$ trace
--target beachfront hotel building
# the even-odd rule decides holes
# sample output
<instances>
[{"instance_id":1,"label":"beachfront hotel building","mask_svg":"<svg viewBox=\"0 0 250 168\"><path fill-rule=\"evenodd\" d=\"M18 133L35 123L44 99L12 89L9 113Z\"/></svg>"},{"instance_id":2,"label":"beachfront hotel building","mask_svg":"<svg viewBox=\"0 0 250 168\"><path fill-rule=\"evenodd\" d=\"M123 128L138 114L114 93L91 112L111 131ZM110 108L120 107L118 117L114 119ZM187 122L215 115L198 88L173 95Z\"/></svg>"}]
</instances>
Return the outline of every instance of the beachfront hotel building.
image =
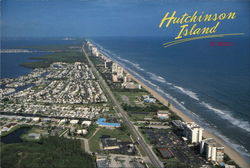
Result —
<instances>
[{"instance_id":1,"label":"beachfront hotel building","mask_svg":"<svg viewBox=\"0 0 250 168\"><path fill-rule=\"evenodd\" d=\"M96 56L98 55L98 51L96 47L92 47L92 54Z\"/></svg>"},{"instance_id":2,"label":"beachfront hotel building","mask_svg":"<svg viewBox=\"0 0 250 168\"><path fill-rule=\"evenodd\" d=\"M86 43L89 51L91 51L92 54L92 48L93 50L94 46L90 41L86 41L88 42Z\"/></svg>"},{"instance_id":3,"label":"beachfront hotel building","mask_svg":"<svg viewBox=\"0 0 250 168\"><path fill-rule=\"evenodd\" d=\"M223 162L224 158L224 146L223 146L217 142L213 139L211 138L206 139L202 140L202 141L200 145L200 152L201 154L205 152L206 156L206 159L210 161L218 162L219 163Z\"/></svg>"},{"instance_id":4,"label":"beachfront hotel building","mask_svg":"<svg viewBox=\"0 0 250 168\"><path fill-rule=\"evenodd\" d=\"M116 63L113 62L112 67L112 73L116 73L118 77L118 78L122 78L123 76L123 68Z\"/></svg>"},{"instance_id":5,"label":"beachfront hotel building","mask_svg":"<svg viewBox=\"0 0 250 168\"><path fill-rule=\"evenodd\" d=\"M200 143L202 140L203 127L202 129L200 126L193 122L187 122L183 125L184 127L183 133L186 138L192 143Z\"/></svg>"},{"instance_id":6,"label":"beachfront hotel building","mask_svg":"<svg viewBox=\"0 0 250 168\"><path fill-rule=\"evenodd\" d=\"M131 76L128 74L126 74L123 79L123 82L131 82L132 80Z\"/></svg>"},{"instance_id":7,"label":"beachfront hotel building","mask_svg":"<svg viewBox=\"0 0 250 168\"><path fill-rule=\"evenodd\" d=\"M89 41L86 42L88 43L86 43L89 50L91 51L92 55L97 56L99 55L98 49ZM100 52L100 54L101 54L101 53Z\"/></svg>"}]
</instances>

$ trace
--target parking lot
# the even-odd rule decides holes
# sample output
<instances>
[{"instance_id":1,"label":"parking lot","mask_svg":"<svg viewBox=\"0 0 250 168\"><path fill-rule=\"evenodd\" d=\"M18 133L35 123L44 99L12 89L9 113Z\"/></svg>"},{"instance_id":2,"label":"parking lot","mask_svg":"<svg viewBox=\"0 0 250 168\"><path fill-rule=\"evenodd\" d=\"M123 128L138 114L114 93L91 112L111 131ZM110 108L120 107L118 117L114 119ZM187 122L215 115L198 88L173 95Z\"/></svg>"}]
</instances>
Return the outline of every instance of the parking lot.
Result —
<instances>
[{"instance_id":1,"label":"parking lot","mask_svg":"<svg viewBox=\"0 0 250 168\"><path fill-rule=\"evenodd\" d=\"M197 165L202 165L204 162L202 158L187 146L189 145L179 137L173 133L174 132L170 129L142 129L142 131L146 136L149 140L152 145L156 148L163 148L161 147L167 148L174 154L174 158L178 159L180 162L188 164Z\"/></svg>"}]
</instances>

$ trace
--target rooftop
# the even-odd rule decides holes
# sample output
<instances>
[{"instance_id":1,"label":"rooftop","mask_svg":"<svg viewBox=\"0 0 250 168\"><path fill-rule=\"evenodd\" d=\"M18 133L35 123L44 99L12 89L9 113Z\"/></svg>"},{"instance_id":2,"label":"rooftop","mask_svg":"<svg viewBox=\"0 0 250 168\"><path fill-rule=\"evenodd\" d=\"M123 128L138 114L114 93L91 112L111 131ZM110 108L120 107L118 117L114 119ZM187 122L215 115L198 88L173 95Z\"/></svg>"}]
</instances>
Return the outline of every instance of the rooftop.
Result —
<instances>
[{"instance_id":1,"label":"rooftop","mask_svg":"<svg viewBox=\"0 0 250 168\"><path fill-rule=\"evenodd\" d=\"M194 122L186 122L184 125L188 128L192 129L197 128L201 128L199 125Z\"/></svg>"},{"instance_id":2,"label":"rooftop","mask_svg":"<svg viewBox=\"0 0 250 168\"><path fill-rule=\"evenodd\" d=\"M119 145L116 138L104 138L102 139L101 140L102 144L104 148L107 147L114 147L114 146L118 148L119 148Z\"/></svg>"},{"instance_id":3,"label":"rooftop","mask_svg":"<svg viewBox=\"0 0 250 168\"><path fill-rule=\"evenodd\" d=\"M203 140L204 142L211 146L216 147L223 147L224 149L224 146L223 146L217 142L213 139L212 138L208 138L208 139Z\"/></svg>"}]
</instances>

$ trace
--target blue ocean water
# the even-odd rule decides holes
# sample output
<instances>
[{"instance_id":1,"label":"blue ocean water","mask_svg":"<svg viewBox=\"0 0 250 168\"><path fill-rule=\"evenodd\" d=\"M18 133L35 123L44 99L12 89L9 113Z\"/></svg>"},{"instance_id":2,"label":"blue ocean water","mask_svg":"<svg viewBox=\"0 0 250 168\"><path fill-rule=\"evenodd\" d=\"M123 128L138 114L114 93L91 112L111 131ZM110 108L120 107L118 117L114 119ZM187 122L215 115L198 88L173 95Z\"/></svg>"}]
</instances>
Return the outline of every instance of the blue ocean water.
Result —
<instances>
[{"instance_id":1,"label":"blue ocean water","mask_svg":"<svg viewBox=\"0 0 250 168\"><path fill-rule=\"evenodd\" d=\"M167 98L179 108L201 125L222 138L245 156L249 157L250 145L249 141L250 137L250 63L249 39L237 37L206 39L187 42L164 48L162 44L172 40L167 38L159 37L142 37L134 38L126 37L113 38L93 38L92 40L98 45L100 49L118 62L127 67L130 72L131 72L151 87ZM230 42L233 46L211 46L209 42Z\"/></svg>"}]
</instances>

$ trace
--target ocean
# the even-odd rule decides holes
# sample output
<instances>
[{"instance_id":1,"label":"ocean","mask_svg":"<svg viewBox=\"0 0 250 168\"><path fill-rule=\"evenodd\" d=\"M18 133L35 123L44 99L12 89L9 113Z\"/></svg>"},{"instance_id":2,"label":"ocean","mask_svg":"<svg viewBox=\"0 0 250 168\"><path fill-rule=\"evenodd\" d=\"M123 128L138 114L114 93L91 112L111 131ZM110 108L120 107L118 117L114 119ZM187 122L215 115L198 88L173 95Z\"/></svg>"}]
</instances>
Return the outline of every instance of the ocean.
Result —
<instances>
[{"instance_id":1,"label":"ocean","mask_svg":"<svg viewBox=\"0 0 250 168\"><path fill-rule=\"evenodd\" d=\"M222 138L230 145L245 157L249 157L250 145L249 141L250 136L250 61L249 40L246 38L233 37L209 39L205 39L187 42L164 48L162 44L172 40L166 37L103 37L101 38L90 38L99 48L101 51L124 66L128 70L150 87L155 90L203 127ZM36 53L19 53L1 54L1 78L16 77L29 73L32 70L19 66L20 63L30 61L30 57L40 56L47 53L38 52ZM60 44L82 44L77 40L43 39L2 40L2 48L7 49L25 48L32 49L26 46ZM209 42L230 42L233 46L212 46Z\"/></svg>"},{"instance_id":2,"label":"ocean","mask_svg":"<svg viewBox=\"0 0 250 168\"><path fill-rule=\"evenodd\" d=\"M250 62L249 39L242 37L229 37L209 39L205 39L187 42L164 48L162 44L172 40L168 38L160 37L125 37L109 38L92 38L92 40L104 53L124 66L132 73L143 81L150 87L171 101L177 107L203 127L222 138L245 157L249 157L250 145L249 141L250 137ZM210 42L229 42L232 46L213 46Z\"/></svg>"}]
</instances>

